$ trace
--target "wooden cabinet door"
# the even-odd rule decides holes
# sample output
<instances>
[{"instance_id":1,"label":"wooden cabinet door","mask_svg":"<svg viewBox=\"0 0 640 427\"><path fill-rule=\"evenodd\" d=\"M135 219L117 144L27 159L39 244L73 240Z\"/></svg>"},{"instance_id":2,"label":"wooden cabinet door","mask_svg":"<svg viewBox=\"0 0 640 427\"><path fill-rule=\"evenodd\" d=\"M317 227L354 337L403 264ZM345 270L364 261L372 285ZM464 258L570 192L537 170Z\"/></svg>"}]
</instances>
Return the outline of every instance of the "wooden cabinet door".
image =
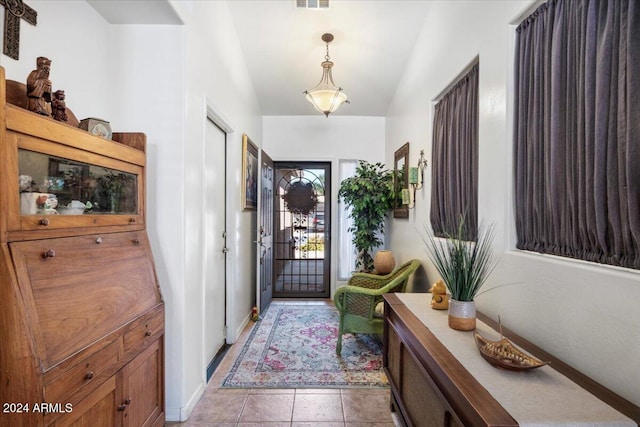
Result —
<instances>
[{"instance_id":1,"label":"wooden cabinet door","mask_svg":"<svg viewBox=\"0 0 640 427\"><path fill-rule=\"evenodd\" d=\"M118 375L121 386L121 392L118 396L118 412L122 418L122 426L127 427L146 427L164 424L164 419L159 420L158 417L163 414L163 358L161 340L157 340L141 353L122 369Z\"/></svg>"},{"instance_id":2,"label":"wooden cabinet door","mask_svg":"<svg viewBox=\"0 0 640 427\"><path fill-rule=\"evenodd\" d=\"M52 427L114 427L116 424L116 378L113 376L78 404L74 405L72 411L56 420L53 424L48 425Z\"/></svg>"}]
</instances>

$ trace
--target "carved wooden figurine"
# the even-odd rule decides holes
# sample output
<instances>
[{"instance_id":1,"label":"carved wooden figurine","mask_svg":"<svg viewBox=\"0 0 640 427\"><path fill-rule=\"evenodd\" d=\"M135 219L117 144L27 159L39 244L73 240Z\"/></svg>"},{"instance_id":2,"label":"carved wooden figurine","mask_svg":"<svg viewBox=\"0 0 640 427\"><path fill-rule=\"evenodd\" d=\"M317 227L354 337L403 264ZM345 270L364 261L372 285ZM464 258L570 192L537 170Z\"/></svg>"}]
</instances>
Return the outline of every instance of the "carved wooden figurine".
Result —
<instances>
[{"instance_id":1,"label":"carved wooden figurine","mask_svg":"<svg viewBox=\"0 0 640 427\"><path fill-rule=\"evenodd\" d=\"M66 110L65 95L64 90L58 90L53 93L53 98L51 102L52 116L57 121L67 122L68 118Z\"/></svg>"},{"instance_id":2,"label":"carved wooden figurine","mask_svg":"<svg viewBox=\"0 0 640 427\"><path fill-rule=\"evenodd\" d=\"M49 78L50 67L51 61L45 57L37 57L37 69L32 71L27 78L27 89L28 103L27 108L29 110L45 116L50 116L49 108L47 104L51 102L51 96L52 84Z\"/></svg>"},{"instance_id":3,"label":"carved wooden figurine","mask_svg":"<svg viewBox=\"0 0 640 427\"><path fill-rule=\"evenodd\" d=\"M446 287L441 279L438 279L432 287L430 291L432 294L431 308L438 310L444 310L448 309L449 301L446 292Z\"/></svg>"}]
</instances>

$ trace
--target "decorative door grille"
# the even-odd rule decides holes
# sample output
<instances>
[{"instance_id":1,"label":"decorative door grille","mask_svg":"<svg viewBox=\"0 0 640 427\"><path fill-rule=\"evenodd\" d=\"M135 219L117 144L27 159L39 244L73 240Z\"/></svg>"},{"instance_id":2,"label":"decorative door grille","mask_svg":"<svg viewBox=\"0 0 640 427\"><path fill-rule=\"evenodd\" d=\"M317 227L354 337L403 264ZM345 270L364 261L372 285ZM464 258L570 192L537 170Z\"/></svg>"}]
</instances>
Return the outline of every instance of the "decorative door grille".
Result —
<instances>
[{"instance_id":1,"label":"decorative door grille","mask_svg":"<svg viewBox=\"0 0 640 427\"><path fill-rule=\"evenodd\" d=\"M275 190L277 194L274 205L274 247L275 251L274 270L274 297L330 297L329 266L329 201L324 194L330 194L326 184L330 175L330 163L276 163Z\"/></svg>"}]
</instances>

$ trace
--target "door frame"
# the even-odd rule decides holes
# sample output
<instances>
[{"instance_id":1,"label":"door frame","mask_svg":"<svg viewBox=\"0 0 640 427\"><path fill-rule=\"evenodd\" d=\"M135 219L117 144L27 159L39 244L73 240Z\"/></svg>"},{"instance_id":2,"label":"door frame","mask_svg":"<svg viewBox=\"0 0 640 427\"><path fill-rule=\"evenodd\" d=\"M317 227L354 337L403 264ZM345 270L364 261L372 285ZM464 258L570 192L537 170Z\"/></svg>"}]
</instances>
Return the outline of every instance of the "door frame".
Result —
<instances>
[{"instance_id":1,"label":"door frame","mask_svg":"<svg viewBox=\"0 0 640 427\"><path fill-rule=\"evenodd\" d=\"M324 284L327 289L320 295L319 293L297 294L285 292L273 292L274 298L331 298L334 291L333 269L334 269L332 258L335 252L335 248L332 241L332 219L335 210L333 200L334 173L335 167L333 160L304 160L289 159L274 161L274 171L285 167L306 169L323 168L325 171L325 206L323 211L325 216L325 221L328 220L325 224L324 236L325 252L324 256L323 273ZM277 185L277 173L275 173L274 180L274 198L278 200L279 196ZM273 280L274 286L277 278L275 264L277 260L274 254ZM274 221L278 214L276 205L274 202Z\"/></svg>"},{"instance_id":2,"label":"door frame","mask_svg":"<svg viewBox=\"0 0 640 427\"><path fill-rule=\"evenodd\" d=\"M229 217L228 208L229 204L228 185L228 148L230 137L234 130L229 123L213 105L209 100L205 99L205 114L203 126L203 163L205 159L204 153L206 141L206 131L207 121L210 121L224 133L224 162L223 184L224 188L224 205L222 209L223 214L224 234L224 248L227 249L227 231L229 228ZM216 355L212 361L206 360L207 349L204 348L205 339L204 335L206 332L204 326L205 312L202 318L203 323L202 332L202 357L205 367L204 375L205 385L212 376L213 373L229 347L228 332L230 315L229 314L230 304L229 297L229 282L228 277L229 261L228 252L225 252L224 263L224 332L224 345L220 352ZM204 278L204 264L203 266L203 280ZM202 243L206 245L207 241Z\"/></svg>"}]
</instances>

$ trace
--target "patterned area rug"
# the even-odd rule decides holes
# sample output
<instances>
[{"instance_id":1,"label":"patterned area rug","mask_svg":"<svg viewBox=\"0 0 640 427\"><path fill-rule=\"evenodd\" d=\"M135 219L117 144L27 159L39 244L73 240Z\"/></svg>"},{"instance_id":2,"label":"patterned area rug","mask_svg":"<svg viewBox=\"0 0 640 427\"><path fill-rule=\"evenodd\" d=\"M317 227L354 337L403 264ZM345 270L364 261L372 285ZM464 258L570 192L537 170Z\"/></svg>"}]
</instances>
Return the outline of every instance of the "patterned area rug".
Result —
<instances>
[{"instance_id":1,"label":"patterned area rug","mask_svg":"<svg viewBox=\"0 0 640 427\"><path fill-rule=\"evenodd\" d=\"M254 327L235 363L220 387L231 388L338 388L361 387L387 387L388 382L382 366L382 345L378 337L364 334L344 334L342 357L338 357L335 352L338 330L339 316L336 308L332 306L274 302Z\"/></svg>"}]
</instances>

